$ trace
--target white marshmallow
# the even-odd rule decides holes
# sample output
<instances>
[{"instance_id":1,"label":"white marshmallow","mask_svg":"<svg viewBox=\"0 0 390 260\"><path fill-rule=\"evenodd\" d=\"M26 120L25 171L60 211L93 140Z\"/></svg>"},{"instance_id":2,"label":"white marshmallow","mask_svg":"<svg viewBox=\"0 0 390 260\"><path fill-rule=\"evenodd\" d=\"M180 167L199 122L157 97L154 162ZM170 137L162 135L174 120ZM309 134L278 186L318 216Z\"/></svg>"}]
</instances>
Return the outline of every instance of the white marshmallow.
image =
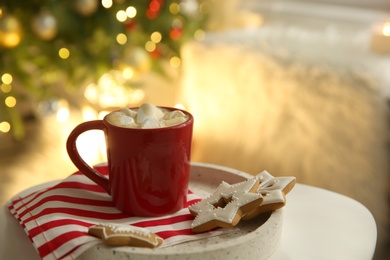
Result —
<instances>
[{"instance_id":1,"label":"white marshmallow","mask_svg":"<svg viewBox=\"0 0 390 260\"><path fill-rule=\"evenodd\" d=\"M142 123L141 127L144 128L159 128L160 126L160 121L155 118L146 118Z\"/></svg>"},{"instance_id":2,"label":"white marshmallow","mask_svg":"<svg viewBox=\"0 0 390 260\"><path fill-rule=\"evenodd\" d=\"M137 123L136 124L134 120L132 123L125 125L122 127L129 128L139 128L139 126Z\"/></svg>"},{"instance_id":3,"label":"white marshmallow","mask_svg":"<svg viewBox=\"0 0 390 260\"><path fill-rule=\"evenodd\" d=\"M136 118L137 114L137 112L128 108L125 108L120 111L121 112L126 115L133 118Z\"/></svg>"},{"instance_id":4,"label":"white marshmallow","mask_svg":"<svg viewBox=\"0 0 390 260\"><path fill-rule=\"evenodd\" d=\"M136 119L137 124L138 123L142 123L148 118L154 118L158 120L162 119L164 116L164 114L159 108L152 104L146 103L139 107L138 112Z\"/></svg>"},{"instance_id":5,"label":"white marshmallow","mask_svg":"<svg viewBox=\"0 0 390 260\"><path fill-rule=\"evenodd\" d=\"M186 121L188 119L185 117L177 117L173 118L164 120L161 121L161 125L166 127L180 124Z\"/></svg>"},{"instance_id":6,"label":"white marshmallow","mask_svg":"<svg viewBox=\"0 0 390 260\"><path fill-rule=\"evenodd\" d=\"M178 110L174 110L174 111L167 112L165 116L164 115L164 119L169 119L178 118L180 117L185 118L186 116L182 111Z\"/></svg>"},{"instance_id":7,"label":"white marshmallow","mask_svg":"<svg viewBox=\"0 0 390 260\"><path fill-rule=\"evenodd\" d=\"M125 126L134 123L134 119L121 113L112 113L107 116L107 120L112 124L119 126Z\"/></svg>"},{"instance_id":8,"label":"white marshmallow","mask_svg":"<svg viewBox=\"0 0 390 260\"><path fill-rule=\"evenodd\" d=\"M119 111L112 112L107 116L107 120L112 124L122 127L131 128L154 128L167 127L180 124L188 120L188 116L179 110L170 111L156 107L156 106L148 103L144 103L146 104L141 105L138 110L132 110L128 108L125 108Z\"/></svg>"},{"instance_id":9,"label":"white marshmallow","mask_svg":"<svg viewBox=\"0 0 390 260\"><path fill-rule=\"evenodd\" d=\"M123 113L120 111L114 111L116 112L112 112L108 114L107 118L121 116L123 116Z\"/></svg>"}]
</instances>

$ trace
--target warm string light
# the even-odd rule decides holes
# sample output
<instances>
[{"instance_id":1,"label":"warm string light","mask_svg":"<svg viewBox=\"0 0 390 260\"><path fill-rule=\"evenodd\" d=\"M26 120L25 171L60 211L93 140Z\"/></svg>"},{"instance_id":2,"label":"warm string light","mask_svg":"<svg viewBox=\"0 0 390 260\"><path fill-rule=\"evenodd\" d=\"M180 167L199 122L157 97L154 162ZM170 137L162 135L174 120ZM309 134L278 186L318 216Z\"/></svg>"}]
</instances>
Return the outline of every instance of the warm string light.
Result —
<instances>
[{"instance_id":1,"label":"warm string light","mask_svg":"<svg viewBox=\"0 0 390 260\"><path fill-rule=\"evenodd\" d=\"M169 6L169 12L173 15L179 15L181 11L194 14L199 11L200 15L209 12L210 6L206 3L201 3L200 5L194 1L188 1L181 3L171 3ZM151 53L154 58L159 58L161 54L158 49L158 45L162 40L162 34L158 31L151 33L150 40L145 43L144 47L147 52ZM182 37L183 31L183 21L176 17L172 22L172 28L169 33L170 39L176 41ZM146 13L146 17L152 20L157 17L163 4L161 0L150 0ZM129 19L134 18L137 14L137 8L130 6L123 10L119 10L117 13L117 20L121 22L125 22ZM181 61L179 57L174 56L169 59L169 65L175 68L180 67ZM194 36L193 34L195 40L200 41L204 40L205 36L205 32L199 29L195 31ZM127 43L127 36L121 33L116 36L117 43L123 45ZM105 8L109 8L113 5L111 0L102 0L102 4Z\"/></svg>"},{"instance_id":2,"label":"warm string light","mask_svg":"<svg viewBox=\"0 0 390 260\"><path fill-rule=\"evenodd\" d=\"M129 18L131 18L129 19L133 18L137 15L137 11L135 7L131 6L130 6L126 9L126 13L128 17Z\"/></svg>"},{"instance_id":3,"label":"warm string light","mask_svg":"<svg viewBox=\"0 0 390 260\"><path fill-rule=\"evenodd\" d=\"M119 43L117 44L124 45L127 43L127 36L125 34L121 33L119 33L116 38L116 41Z\"/></svg>"},{"instance_id":4,"label":"warm string light","mask_svg":"<svg viewBox=\"0 0 390 260\"><path fill-rule=\"evenodd\" d=\"M13 79L12 75L8 73L4 73L1 78L2 82L2 83L7 84L11 84L13 80Z\"/></svg>"},{"instance_id":5,"label":"warm string light","mask_svg":"<svg viewBox=\"0 0 390 260\"><path fill-rule=\"evenodd\" d=\"M122 10L119 10L116 15L117 20L120 22L124 22L126 21L128 17L127 16L126 11Z\"/></svg>"},{"instance_id":6,"label":"warm string light","mask_svg":"<svg viewBox=\"0 0 390 260\"><path fill-rule=\"evenodd\" d=\"M176 68L180 67L181 63L181 59L179 57L175 56L173 57L169 60L170 65L174 68Z\"/></svg>"},{"instance_id":7,"label":"warm string light","mask_svg":"<svg viewBox=\"0 0 390 260\"><path fill-rule=\"evenodd\" d=\"M2 121L4 122L0 122L0 132L4 133L8 133L10 131L11 127L10 123L6 121Z\"/></svg>"},{"instance_id":8,"label":"warm string light","mask_svg":"<svg viewBox=\"0 0 390 260\"><path fill-rule=\"evenodd\" d=\"M195 31L194 36L195 40L199 41L203 41L204 40L206 35L204 30L199 29Z\"/></svg>"},{"instance_id":9,"label":"warm string light","mask_svg":"<svg viewBox=\"0 0 390 260\"><path fill-rule=\"evenodd\" d=\"M180 5L177 3L171 3L169 7L169 10L171 14L175 15L179 14L180 10Z\"/></svg>"},{"instance_id":10,"label":"warm string light","mask_svg":"<svg viewBox=\"0 0 390 260\"><path fill-rule=\"evenodd\" d=\"M157 43L161 42L162 38L162 34L160 32L156 31L152 33L150 37L150 38L152 41L153 42L157 44Z\"/></svg>"},{"instance_id":11,"label":"warm string light","mask_svg":"<svg viewBox=\"0 0 390 260\"><path fill-rule=\"evenodd\" d=\"M11 108L15 107L16 103L16 98L12 96L8 96L5 100L5 103L7 107Z\"/></svg>"},{"instance_id":12,"label":"warm string light","mask_svg":"<svg viewBox=\"0 0 390 260\"><path fill-rule=\"evenodd\" d=\"M145 44L145 49L149 52L154 52L156 49L156 43L155 43L152 41L147 41Z\"/></svg>"},{"instance_id":13,"label":"warm string light","mask_svg":"<svg viewBox=\"0 0 390 260\"><path fill-rule=\"evenodd\" d=\"M58 109L56 115L57 121L61 123L66 123L69 118L70 114L69 105L67 101L63 99L58 102Z\"/></svg>"},{"instance_id":14,"label":"warm string light","mask_svg":"<svg viewBox=\"0 0 390 260\"><path fill-rule=\"evenodd\" d=\"M169 12L173 15L179 15L181 11L189 13L195 13L198 11L201 13L206 13L209 8L208 4L202 3L200 6L196 3L171 3L169 6ZM150 40L145 42L144 48L148 52L155 58L159 58L161 55L158 45L162 40L162 34L156 30L150 36ZM132 24L130 20L134 18L137 14L137 9L133 6L129 6L124 10L119 10L116 14L116 18L120 23ZM172 28L169 33L170 40L177 41L183 36L183 21L179 18L174 18L171 24ZM151 20L155 19L159 13L163 4L161 0L150 0L146 13L146 17ZM127 35L123 33L119 33L116 37L117 44L124 45L129 41ZM181 62L180 57L174 56L169 59L170 67L177 68L181 66ZM201 42L205 37L205 32L199 29L194 32L194 39ZM103 7L108 8L112 7L113 3L112 0L102 0ZM133 76L133 74L126 73L128 79L129 75Z\"/></svg>"},{"instance_id":15,"label":"warm string light","mask_svg":"<svg viewBox=\"0 0 390 260\"><path fill-rule=\"evenodd\" d=\"M204 3L198 5L195 3L190 4L186 3L171 3L169 6L169 12L174 15L178 15L182 12L194 12L197 8L201 13L205 13L209 7ZM161 56L157 50L158 45L162 40L162 34L156 30L150 35L150 40L145 43L145 50L154 54L155 58ZM133 6L129 6L124 10L119 10L116 15L118 22L124 22L129 19L133 19L137 14L137 9ZM155 19L159 13L163 4L161 0L150 0L146 15L150 19ZM172 22L172 27L169 36L172 40L178 40L182 35L183 22L179 18L175 18ZM12 76L6 72L2 77L1 91L6 94L10 93L12 89L11 83L12 81ZM9 95L3 100L8 108L14 108L17 102L15 97ZM59 49L58 54L61 59L68 59L70 56L70 50L64 47ZM58 114L58 121L64 121L68 116L68 111L65 107L59 109ZM128 39L125 33L119 33L116 38L117 43L121 45L126 45ZM174 56L169 59L169 63L172 67L176 68L181 65L180 57ZM127 68L123 70L123 77L126 79L131 79L134 75L133 70ZM197 40L203 40L205 36L204 30L196 30L193 37ZM105 8L110 8L114 5L112 0L101 0L101 5ZM386 24L389 26L384 26L383 31L384 35L390 35L390 24ZM3 14L2 9L0 9L0 15Z\"/></svg>"},{"instance_id":16,"label":"warm string light","mask_svg":"<svg viewBox=\"0 0 390 260\"><path fill-rule=\"evenodd\" d=\"M132 68L128 67L127 66L124 70L123 68L122 74L123 78L127 80L129 80L133 78L134 74L134 72Z\"/></svg>"},{"instance_id":17,"label":"warm string light","mask_svg":"<svg viewBox=\"0 0 390 260\"><path fill-rule=\"evenodd\" d=\"M23 29L18 19L11 15L7 15L4 13L3 15L3 9L1 9L0 13L1 23L0 27L3 32L1 33L0 42L0 47L11 48L18 46L22 39L22 35Z\"/></svg>"},{"instance_id":18,"label":"warm string light","mask_svg":"<svg viewBox=\"0 0 390 260\"><path fill-rule=\"evenodd\" d=\"M11 92L12 88L13 87L9 84L7 84L3 83L1 86L1 91L6 94L10 92Z\"/></svg>"},{"instance_id":19,"label":"warm string light","mask_svg":"<svg viewBox=\"0 0 390 260\"><path fill-rule=\"evenodd\" d=\"M116 19L120 22L125 22L129 19L133 19L137 14L137 10L134 6L130 6L123 10L119 10L116 14Z\"/></svg>"},{"instance_id":20,"label":"warm string light","mask_svg":"<svg viewBox=\"0 0 390 260\"><path fill-rule=\"evenodd\" d=\"M8 94L10 93L12 89L12 85L11 84L13 80L13 79L12 75L8 73L4 73L1 78L2 81L1 90L4 94ZM10 95L8 95L4 100L5 105L9 108L11 108L15 107L17 102L15 97Z\"/></svg>"},{"instance_id":21,"label":"warm string light","mask_svg":"<svg viewBox=\"0 0 390 260\"><path fill-rule=\"evenodd\" d=\"M142 80L139 76L154 69L151 64L153 59L159 67L158 61L162 60L162 69L167 64L173 68L179 68L182 63L180 58L178 46L189 36L189 32L193 31L195 23L203 18L205 9L197 0L169 1L158 0L134 1L112 0L100 0L96 1L83 1L69 5L57 7L64 8L62 16L57 16L59 9L42 4L25 16L30 18L25 25L26 20L14 14L13 5L6 5L6 9L0 8L0 17L7 26L2 28L4 37L0 37L0 47L6 48L17 47L22 40L31 41L34 47L34 57L30 62L35 63L35 58L40 58L35 53L45 55L45 51L40 52L40 41L50 45L54 50L57 59L47 59L47 63L53 62L59 64L57 71L51 69L49 74L42 70L42 77L38 77L36 84L40 85L39 80L47 78L48 74L54 79L57 72L64 69L63 64L67 63L73 72L74 63L83 58L84 47L93 49L88 54L95 55L94 44L104 43L107 37L113 38L106 41L116 41L107 64L111 67L104 76L86 89L84 95L95 101L94 106L107 109L130 104L137 105L143 99L145 94L143 88L137 89L142 84ZM76 43L67 42L68 33L64 34L62 30L67 25L65 19L67 10L85 20L98 14L96 7L100 7L99 12L103 9L116 21L113 25L115 29L106 34L101 34L101 27L93 34L93 27L89 28L92 36L81 39ZM0 72L0 102L8 113L20 113L15 107L20 106L21 100L12 81L12 75L17 78L21 86L27 85L23 77L19 77L17 68L13 69L10 63L11 74ZM69 104L63 99L54 101L49 99L53 106L50 111L55 113L58 122L69 122L70 114ZM0 126L0 133L11 131L17 134L23 125L9 119L1 113ZM192 34L194 39L201 41L204 37L204 33L201 29ZM149 31L149 27L143 25L155 22L154 31ZM115 79L104 79L107 74L111 74L115 70ZM66 80L68 71L60 71ZM52 94L48 88L46 97ZM80 44L84 44L83 48L78 48ZM69 80L75 74L69 74ZM53 45L48 41L53 39ZM30 30L23 30L29 26ZM29 36L31 30L33 37ZM42 91L37 88L36 92ZM102 51L107 51L102 47ZM100 70L95 70L100 74ZM108 83L111 87L106 87Z\"/></svg>"},{"instance_id":22,"label":"warm string light","mask_svg":"<svg viewBox=\"0 0 390 260\"><path fill-rule=\"evenodd\" d=\"M69 49L63 47L63 48L60 49L58 53L59 57L63 59L68 59L70 55L70 53Z\"/></svg>"},{"instance_id":23,"label":"warm string light","mask_svg":"<svg viewBox=\"0 0 390 260\"><path fill-rule=\"evenodd\" d=\"M13 108L16 106L17 102L16 98L13 96L8 94L10 94L12 90L12 88L13 76L9 73L4 73L1 77L1 86L0 88L1 92L5 94L6 96L4 100L5 105L9 108ZM0 121L0 132L4 133L8 133L11 129L11 125L10 123L6 121L2 121L1 123Z\"/></svg>"},{"instance_id":24,"label":"warm string light","mask_svg":"<svg viewBox=\"0 0 390 260\"><path fill-rule=\"evenodd\" d=\"M131 80L134 74L134 72L130 67L126 67L123 71L119 71L113 70L105 74L99 79L97 84L93 83L88 85L84 92L84 96L87 100L93 104L97 105L102 108L125 107L139 103L144 97L145 92L141 89L129 89L124 87L127 80Z\"/></svg>"},{"instance_id":25,"label":"warm string light","mask_svg":"<svg viewBox=\"0 0 390 260\"><path fill-rule=\"evenodd\" d=\"M102 0L101 2L103 7L107 9L112 7L113 3L113 1L111 0Z\"/></svg>"},{"instance_id":26,"label":"warm string light","mask_svg":"<svg viewBox=\"0 0 390 260\"><path fill-rule=\"evenodd\" d=\"M171 3L169 7L170 13L174 15L178 15L182 9L186 10L187 9L199 9L200 12L204 12L204 3L199 6L196 4L180 3L182 4L175 3ZM124 10L119 10L116 15L118 21L123 22L133 18L137 15L137 9L133 6L129 6ZM148 6L147 12L147 16L150 20L156 18L161 9L162 4L163 4L161 0L151 0ZM175 19L172 23L172 29L170 33L171 40L177 40L181 38L182 32L182 23L180 19ZM156 49L156 44L162 40L155 40L156 38L152 37L152 41L145 44L146 50L153 53ZM61 48L58 53L61 58L65 59L69 58L70 53L67 48ZM117 42L122 45L127 44L127 36L122 33L117 35ZM102 0L101 5L105 8L110 8L114 5L112 0ZM198 40L202 39L203 37L199 30L194 36Z\"/></svg>"}]
</instances>

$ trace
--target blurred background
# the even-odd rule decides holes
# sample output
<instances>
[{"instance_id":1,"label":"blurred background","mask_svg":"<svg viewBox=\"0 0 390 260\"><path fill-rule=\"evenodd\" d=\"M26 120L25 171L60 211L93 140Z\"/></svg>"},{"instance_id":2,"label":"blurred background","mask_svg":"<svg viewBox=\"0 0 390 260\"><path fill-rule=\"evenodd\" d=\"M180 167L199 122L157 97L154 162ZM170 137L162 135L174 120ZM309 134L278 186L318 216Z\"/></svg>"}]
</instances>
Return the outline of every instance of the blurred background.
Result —
<instances>
[{"instance_id":1,"label":"blurred background","mask_svg":"<svg viewBox=\"0 0 390 260\"><path fill-rule=\"evenodd\" d=\"M253 174L266 170L276 176L297 176L298 182L328 189L346 195L360 202L372 212L377 223L378 237L375 259L387 259L390 255L390 225L389 221L390 191L389 112L390 80L390 2L386 0L227 0L138 1L118 0L80 0L76 1L42 0L0 0L0 202L3 206L12 196L29 187L49 181L63 179L76 170L67 155L65 145L68 134L80 122L101 118L113 109L137 106L147 101L158 105L183 107L194 115L195 121L192 160L228 166ZM104 138L101 132L92 131L82 135L77 144L86 162L97 164L106 160Z\"/></svg>"}]
</instances>

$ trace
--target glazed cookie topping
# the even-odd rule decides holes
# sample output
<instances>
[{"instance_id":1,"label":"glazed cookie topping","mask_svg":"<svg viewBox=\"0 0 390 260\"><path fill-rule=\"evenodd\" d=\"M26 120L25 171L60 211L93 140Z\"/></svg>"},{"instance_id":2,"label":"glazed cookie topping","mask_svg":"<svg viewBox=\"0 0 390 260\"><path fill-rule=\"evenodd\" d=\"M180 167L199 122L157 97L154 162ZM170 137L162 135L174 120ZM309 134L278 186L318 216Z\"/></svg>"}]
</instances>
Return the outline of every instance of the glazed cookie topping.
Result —
<instances>
[{"instance_id":1,"label":"glazed cookie topping","mask_svg":"<svg viewBox=\"0 0 390 260\"><path fill-rule=\"evenodd\" d=\"M244 214L249 210L258 205L262 202L263 196L259 193L255 193L259 185L259 181L256 177L243 182L233 185L223 182L219 186L211 196L189 207L191 213L196 216L192 224L192 230L195 232L203 232L218 227L231 227L236 225Z\"/></svg>"},{"instance_id":2,"label":"glazed cookie topping","mask_svg":"<svg viewBox=\"0 0 390 260\"><path fill-rule=\"evenodd\" d=\"M248 220L253 218L263 213L281 208L286 205L286 195L291 191L294 186L296 182L296 177L274 177L266 171L264 171L259 174L255 177L260 180L260 184L256 193L263 194L263 202L257 207L247 213L243 218L244 220Z\"/></svg>"},{"instance_id":3,"label":"glazed cookie topping","mask_svg":"<svg viewBox=\"0 0 390 260\"><path fill-rule=\"evenodd\" d=\"M192 226L193 232L204 232L217 227L233 227L237 225L240 220L249 220L263 213L281 208L285 205L286 201L285 195L294 187L296 181L296 177L280 177L276 178L264 170L263 172L254 177L239 183L231 185L223 181L214 192L208 197L189 207L191 214L195 216Z\"/></svg>"},{"instance_id":4,"label":"glazed cookie topping","mask_svg":"<svg viewBox=\"0 0 390 260\"><path fill-rule=\"evenodd\" d=\"M164 240L158 236L147 229L129 225L109 224L99 224L93 226L89 228L88 233L91 235L98 237L102 239L104 243L111 245L118 246L129 246L148 247L152 248L161 245Z\"/></svg>"},{"instance_id":5,"label":"glazed cookie topping","mask_svg":"<svg viewBox=\"0 0 390 260\"><path fill-rule=\"evenodd\" d=\"M263 201L262 205L271 203L280 202L285 202L285 198L284 193L288 193L293 187L289 187L295 185L296 177L274 177L266 171L263 172L256 176L260 180L260 184L257 192L261 193L266 196Z\"/></svg>"}]
</instances>

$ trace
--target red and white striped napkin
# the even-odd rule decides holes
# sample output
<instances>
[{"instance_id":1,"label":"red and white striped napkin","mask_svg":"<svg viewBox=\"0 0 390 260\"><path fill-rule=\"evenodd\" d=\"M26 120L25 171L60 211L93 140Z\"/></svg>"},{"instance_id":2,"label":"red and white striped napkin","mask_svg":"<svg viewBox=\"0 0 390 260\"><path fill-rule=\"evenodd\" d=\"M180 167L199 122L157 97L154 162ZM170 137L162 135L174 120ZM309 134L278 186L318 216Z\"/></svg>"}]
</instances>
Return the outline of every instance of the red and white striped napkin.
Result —
<instances>
[{"instance_id":1,"label":"red and white striped napkin","mask_svg":"<svg viewBox=\"0 0 390 260\"><path fill-rule=\"evenodd\" d=\"M201 234L192 233L191 226L193 219L187 208L168 216L153 218L131 217L122 213L115 208L110 196L99 186L78 171L54 186L37 191L23 197L14 197L9 204L9 209L24 229L40 256L43 260L56 259L76 259L82 252L95 245L101 243L100 239L88 235L88 228L93 225L101 223L112 223L129 224L149 229L164 239L162 247L169 246L186 241L195 240L217 235L223 232L218 230ZM186 207L200 200L198 196L189 191ZM94 167L105 176L109 173L106 165Z\"/></svg>"}]
</instances>

